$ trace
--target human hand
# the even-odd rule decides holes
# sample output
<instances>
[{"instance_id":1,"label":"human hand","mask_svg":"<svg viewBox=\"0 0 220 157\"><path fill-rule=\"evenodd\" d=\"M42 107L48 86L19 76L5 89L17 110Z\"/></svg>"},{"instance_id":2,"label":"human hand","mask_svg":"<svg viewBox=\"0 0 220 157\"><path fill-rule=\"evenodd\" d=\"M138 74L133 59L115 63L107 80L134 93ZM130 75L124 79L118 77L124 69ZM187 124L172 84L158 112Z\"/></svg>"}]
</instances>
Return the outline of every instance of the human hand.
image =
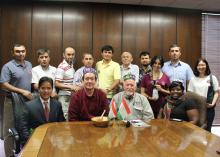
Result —
<instances>
[{"instance_id":1,"label":"human hand","mask_svg":"<svg viewBox=\"0 0 220 157\"><path fill-rule=\"evenodd\" d=\"M57 98L59 96L54 92L52 92L51 95L52 98Z\"/></svg>"},{"instance_id":2,"label":"human hand","mask_svg":"<svg viewBox=\"0 0 220 157\"><path fill-rule=\"evenodd\" d=\"M154 101L158 100L153 97L148 97L148 100Z\"/></svg>"},{"instance_id":3,"label":"human hand","mask_svg":"<svg viewBox=\"0 0 220 157\"><path fill-rule=\"evenodd\" d=\"M207 108L211 108L215 105L213 105L209 103L207 103L206 106Z\"/></svg>"},{"instance_id":4,"label":"human hand","mask_svg":"<svg viewBox=\"0 0 220 157\"><path fill-rule=\"evenodd\" d=\"M161 86L161 85L156 84L155 86L158 91L162 91L163 89Z\"/></svg>"},{"instance_id":5,"label":"human hand","mask_svg":"<svg viewBox=\"0 0 220 157\"><path fill-rule=\"evenodd\" d=\"M26 90L25 89L22 93L23 96L30 100L32 100L34 98L31 92Z\"/></svg>"}]
</instances>

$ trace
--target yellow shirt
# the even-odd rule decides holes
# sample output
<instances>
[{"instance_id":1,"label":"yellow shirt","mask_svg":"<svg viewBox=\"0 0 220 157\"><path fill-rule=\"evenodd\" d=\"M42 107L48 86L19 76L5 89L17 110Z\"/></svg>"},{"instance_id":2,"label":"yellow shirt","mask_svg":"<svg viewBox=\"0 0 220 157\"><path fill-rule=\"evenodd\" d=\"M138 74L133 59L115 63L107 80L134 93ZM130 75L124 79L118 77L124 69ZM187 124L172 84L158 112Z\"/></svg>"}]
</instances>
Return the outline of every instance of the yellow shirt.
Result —
<instances>
[{"instance_id":1,"label":"yellow shirt","mask_svg":"<svg viewBox=\"0 0 220 157\"><path fill-rule=\"evenodd\" d=\"M117 63L111 60L109 63L105 64L102 59L102 61L97 62L96 64L96 68L98 75L99 83L98 87L102 89L106 89L110 87L111 87L111 86L115 80L120 80L121 75L120 72L120 65ZM113 96L113 92L109 92L107 95L107 98L112 98Z\"/></svg>"}]
</instances>

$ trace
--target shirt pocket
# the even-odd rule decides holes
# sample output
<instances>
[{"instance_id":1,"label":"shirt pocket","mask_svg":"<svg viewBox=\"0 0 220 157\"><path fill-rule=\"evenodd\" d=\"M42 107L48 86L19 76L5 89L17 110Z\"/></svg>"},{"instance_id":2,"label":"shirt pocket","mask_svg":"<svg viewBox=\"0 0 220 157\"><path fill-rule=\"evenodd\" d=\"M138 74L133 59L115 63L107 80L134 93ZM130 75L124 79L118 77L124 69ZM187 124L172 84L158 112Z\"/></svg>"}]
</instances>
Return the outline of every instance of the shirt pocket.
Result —
<instances>
[{"instance_id":1,"label":"shirt pocket","mask_svg":"<svg viewBox=\"0 0 220 157\"><path fill-rule=\"evenodd\" d=\"M134 109L138 111L142 111L143 110L143 106L142 106L141 102L136 102L133 107Z\"/></svg>"}]
</instances>

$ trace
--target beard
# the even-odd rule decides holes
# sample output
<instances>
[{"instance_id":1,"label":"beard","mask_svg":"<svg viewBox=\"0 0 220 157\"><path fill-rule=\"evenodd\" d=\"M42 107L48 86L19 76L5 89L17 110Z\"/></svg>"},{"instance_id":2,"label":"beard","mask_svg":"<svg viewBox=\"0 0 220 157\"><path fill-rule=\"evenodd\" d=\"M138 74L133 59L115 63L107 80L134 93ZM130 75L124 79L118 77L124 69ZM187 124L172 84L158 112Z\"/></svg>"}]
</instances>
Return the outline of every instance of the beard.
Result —
<instances>
[{"instance_id":1,"label":"beard","mask_svg":"<svg viewBox=\"0 0 220 157\"><path fill-rule=\"evenodd\" d=\"M70 60L71 59L65 59L68 64L71 65L74 63L74 59Z\"/></svg>"}]
</instances>

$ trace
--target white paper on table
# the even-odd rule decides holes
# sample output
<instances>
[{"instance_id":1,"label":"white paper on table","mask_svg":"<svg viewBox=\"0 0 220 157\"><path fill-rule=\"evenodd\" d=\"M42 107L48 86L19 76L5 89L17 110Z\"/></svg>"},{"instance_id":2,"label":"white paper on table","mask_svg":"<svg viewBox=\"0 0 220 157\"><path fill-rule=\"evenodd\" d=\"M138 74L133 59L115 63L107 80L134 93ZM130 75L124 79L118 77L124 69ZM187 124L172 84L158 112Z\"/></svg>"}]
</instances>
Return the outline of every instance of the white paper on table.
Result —
<instances>
[{"instance_id":1,"label":"white paper on table","mask_svg":"<svg viewBox=\"0 0 220 157\"><path fill-rule=\"evenodd\" d=\"M130 123L135 127L149 127L152 126L148 124L141 120L131 120Z\"/></svg>"}]
</instances>

